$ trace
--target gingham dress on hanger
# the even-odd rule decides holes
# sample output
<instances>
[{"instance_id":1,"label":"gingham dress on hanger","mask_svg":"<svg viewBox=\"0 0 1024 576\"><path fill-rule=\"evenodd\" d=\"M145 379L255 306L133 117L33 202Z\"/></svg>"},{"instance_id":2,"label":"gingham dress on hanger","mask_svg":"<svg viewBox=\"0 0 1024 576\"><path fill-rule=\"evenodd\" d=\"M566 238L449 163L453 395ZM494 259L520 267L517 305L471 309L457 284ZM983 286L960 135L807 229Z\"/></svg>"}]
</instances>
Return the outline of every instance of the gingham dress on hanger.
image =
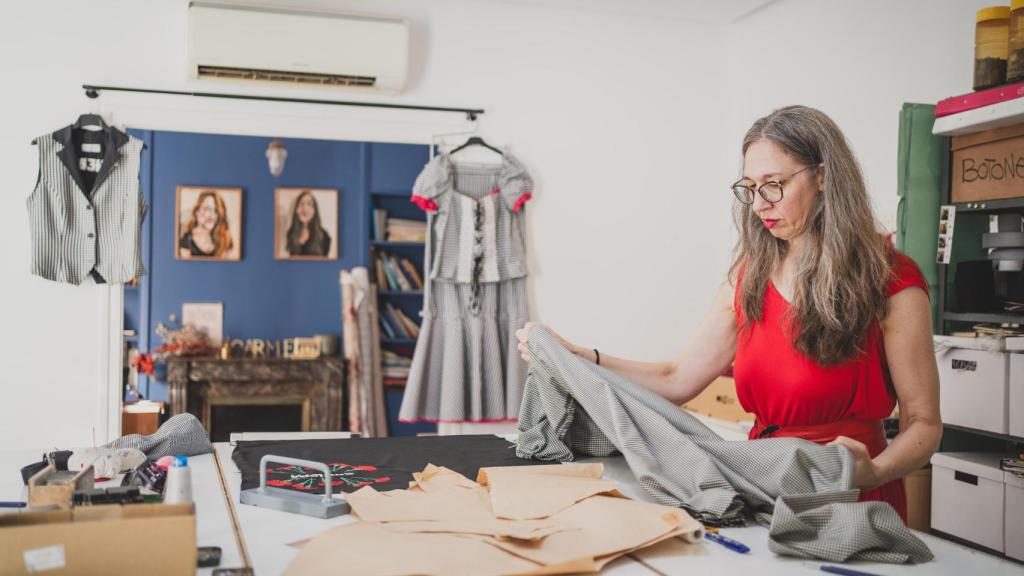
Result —
<instances>
[{"instance_id":1,"label":"gingham dress on hanger","mask_svg":"<svg viewBox=\"0 0 1024 576\"><path fill-rule=\"evenodd\" d=\"M446 153L432 159L417 179L411 199L428 213L428 234L425 262L428 280L424 303L423 319L400 412L401 421L466 422L514 421L517 417L527 366L518 354L514 332L528 320L523 204L532 197L533 182L521 163L506 153L500 165L454 164Z\"/></svg>"}]
</instances>

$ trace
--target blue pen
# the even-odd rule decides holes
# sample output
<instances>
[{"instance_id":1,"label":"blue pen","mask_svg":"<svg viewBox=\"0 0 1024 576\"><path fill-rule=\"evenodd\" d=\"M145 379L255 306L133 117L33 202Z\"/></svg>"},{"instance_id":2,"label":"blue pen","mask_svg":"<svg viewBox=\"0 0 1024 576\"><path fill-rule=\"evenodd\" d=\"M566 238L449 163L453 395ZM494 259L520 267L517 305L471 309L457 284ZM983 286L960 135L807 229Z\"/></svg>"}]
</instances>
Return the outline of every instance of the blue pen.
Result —
<instances>
[{"instance_id":1,"label":"blue pen","mask_svg":"<svg viewBox=\"0 0 1024 576\"><path fill-rule=\"evenodd\" d=\"M738 553L747 553L751 550L749 547L737 541L717 533L709 532L705 532L705 537L710 540L720 544Z\"/></svg>"},{"instance_id":2,"label":"blue pen","mask_svg":"<svg viewBox=\"0 0 1024 576\"><path fill-rule=\"evenodd\" d=\"M8 501L0 501L0 508L23 508L27 506L26 502L12 501L14 502Z\"/></svg>"},{"instance_id":3,"label":"blue pen","mask_svg":"<svg viewBox=\"0 0 1024 576\"><path fill-rule=\"evenodd\" d=\"M821 571L842 576L877 576L876 574L844 567L833 565L822 564L817 566Z\"/></svg>"}]
</instances>

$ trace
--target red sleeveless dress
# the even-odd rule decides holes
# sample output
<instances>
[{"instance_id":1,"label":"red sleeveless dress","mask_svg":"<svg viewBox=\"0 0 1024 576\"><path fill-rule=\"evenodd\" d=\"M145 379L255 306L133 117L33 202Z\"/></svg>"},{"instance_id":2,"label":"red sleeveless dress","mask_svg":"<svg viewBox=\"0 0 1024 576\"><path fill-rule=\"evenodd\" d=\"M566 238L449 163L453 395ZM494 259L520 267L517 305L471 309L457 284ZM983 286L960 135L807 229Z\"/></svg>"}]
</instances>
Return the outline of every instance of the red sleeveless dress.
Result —
<instances>
[{"instance_id":1,"label":"red sleeveless dress","mask_svg":"<svg viewBox=\"0 0 1024 576\"><path fill-rule=\"evenodd\" d=\"M887 446L882 427L882 419L888 417L895 407L896 399L886 361L881 326L876 323L869 331L863 355L843 364L825 367L799 353L794 347L784 323L790 305L769 281L766 291L762 320L739 329L733 370L738 398L744 409L757 417L750 439L766 437L799 437L825 444L841 435L853 438L865 444L873 458ZM894 275L888 286L889 297L907 288L919 287L927 291L927 282L915 263L902 253L894 252ZM860 493L860 501L879 500L890 503L906 522L906 496L902 478ZM740 292L738 283L733 306L741 327L744 319L737 299Z\"/></svg>"}]
</instances>

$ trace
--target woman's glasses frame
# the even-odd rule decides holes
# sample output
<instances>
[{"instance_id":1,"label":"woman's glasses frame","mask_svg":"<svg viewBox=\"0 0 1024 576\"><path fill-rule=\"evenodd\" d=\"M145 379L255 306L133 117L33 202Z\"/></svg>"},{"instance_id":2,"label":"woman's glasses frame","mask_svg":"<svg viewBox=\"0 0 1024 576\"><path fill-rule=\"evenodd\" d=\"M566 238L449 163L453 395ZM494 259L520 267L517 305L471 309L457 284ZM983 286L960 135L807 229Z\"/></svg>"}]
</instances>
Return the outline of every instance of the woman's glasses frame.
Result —
<instances>
[{"instance_id":1,"label":"woman's glasses frame","mask_svg":"<svg viewBox=\"0 0 1024 576\"><path fill-rule=\"evenodd\" d=\"M815 165L808 165L784 178L777 180L773 180L766 182L756 189L756 193L758 194L766 201L773 204L780 202L784 197L784 192L783 185L797 175L809 169L816 167ZM745 185L741 184L742 180L735 182L731 187L734 195L738 201L744 204L753 204L755 189Z\"/></svg>"}]
</instances>

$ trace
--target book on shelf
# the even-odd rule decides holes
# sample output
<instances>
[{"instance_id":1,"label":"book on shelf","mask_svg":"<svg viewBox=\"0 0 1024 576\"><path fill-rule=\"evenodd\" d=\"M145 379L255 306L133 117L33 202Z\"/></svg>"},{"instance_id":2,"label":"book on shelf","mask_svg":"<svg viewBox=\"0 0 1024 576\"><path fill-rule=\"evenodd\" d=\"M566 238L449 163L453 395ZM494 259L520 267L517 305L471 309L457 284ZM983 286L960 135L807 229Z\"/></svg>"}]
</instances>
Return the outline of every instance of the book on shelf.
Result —
<instances>
[{"instance_id":1,"label":"book on shelf","mask_svg":"<svg viewBox=\"0 0 1024 576\"><path fill-rule=\"evenodd\" d=\"M411 338L410 334L406 331L404 324L399 319L393 306L389 303L387 303L382 316L391 327L395 335L395 338L400 338L407 339Z\"/></svg>"},{"instance_id":2,"label":"book on shelf","mask_svg":"<svg viewBox=\"0 0 1024 576\"><path fill-rule=\"evenodd\" d=\"M425 236L409 234L408 235L400 234L393 234L389 233L386 241L393 242L422 243L425 242Z\"/></svg>"},{"instance_id":3,"label":"book on shelf","mask_svg":"<svg viewBox=\"0 0 1024 576\"><path fill-rule=\"evenodd\" d=\"M414 289L412 285L406 277L402 270L402 269L394 255L389 255L387 260L392 269L395 273L396 280L398 281L399 286L402 291L413 291Z\"/></svg>"},{"instance_id":4,"label":"book on shelf","mask_svg":"<svg viewBox=\"0 0 1024 576\"><path fill-rule=\"evenodd\" d=\"M373 236L375 241L382 241L386 239L387 213L385 209L374 209L373 214Z\"/></svg>"},{"instance_id":5,"label":"book on shelf","mask_svg":"<svg viewBox=\"0 0 1024 576\"><path fill-rule=\"evenodd\" d=\"M408 333L411 338L418 338L420 327L407 316L401 309L393 308L394 314L402 324L404 330Z\"/></svg>"},{"instance_id":6,"label":"book on shelf","mask_svg":"<svg viewBox=\"0 0 1024 576\"><path fill-rule=\"evenodd\" d=\"M410 357L404 356L392 350L382 350L382 364L386 366L405 367L411 366L412 362L412 358Z\"/></svg>"},{"instance_id":7,"label":"book on shelf","mask_svg":"<svg viewBox=\"0 0 1024 576\"><path fill-rule=\"evenodd\" d=\"M413 242L424 242L427 234L426 221L395 218L389 218L386 223L386 237L388 241Z\"/></svg>"},{"instance_id":8,"label":"book on shelf","mask_svg":"<svg viewBox=\"0 0 1024 576\"><path fill-rule=\"evenodd\" d=\"M374 266L377 271L377 282L382 290L410 292L418 292L423 290L423 281L413 263L406 258L399 259L392 254L385 252L379 252L376 256L376 261Z\"/></svg>"},{"instance_id":9,"label":"book on shelf","mask_svg":"<svg viewBox=\"0 0 1024 576\"><path fill-rule=\"evenodd\" d=\"M379 322L384 333L386 337L390 339L395 339L396 335L393 329L389 324L385 318L385 317L382 313L379 317Z\"/></svg>"},{"instance_id":10,"label":"book on shelf","mask_svg":"<svg viewBox=\"0 0 1024 576\"><path fill-rule=\"evenodd\" d=\"M415 265L407 258L403 257L401 263L402 266L408 274L409 279L416 290L422 291L424 287L423 281L415 267Z\"/></svg>"},{"instance_id":11,"label":"book on shelf","mask_svg":"<svg viewBox=\"0 0 1024 576\"><path fill-rule=\"evenodd\" d=\"M382 264L387 280L387 286L389 290L396 291L401 290L401 285L397 277L396 270L394 270L385 254L381 254L378 261Z\"/></svg>"},{"instance_id":12,"label":"book on shelf","mask_svg":"<svg viewBox=\"0 0 1024 576\"><path fill-rule=\"evenodd\" d=\"M386 274L384 270L383 265L381 261L378 256L375 262L375 267L377 279L377 284L380 290L389 290L389 285Z\"/></svg>"}]
</instances>

